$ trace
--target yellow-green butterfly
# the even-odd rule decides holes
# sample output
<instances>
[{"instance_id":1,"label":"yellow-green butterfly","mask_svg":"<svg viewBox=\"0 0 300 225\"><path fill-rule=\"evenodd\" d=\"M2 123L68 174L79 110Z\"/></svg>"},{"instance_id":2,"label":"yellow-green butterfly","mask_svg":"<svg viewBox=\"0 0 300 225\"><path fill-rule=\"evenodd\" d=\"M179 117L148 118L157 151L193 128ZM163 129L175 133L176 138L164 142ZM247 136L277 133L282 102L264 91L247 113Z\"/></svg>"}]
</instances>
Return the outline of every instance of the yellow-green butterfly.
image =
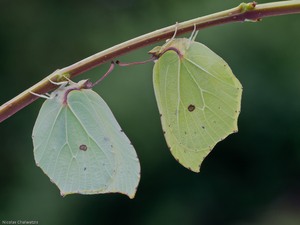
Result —
<instances>
[{"instance_id":1,"label":"yellow-green butterfly","mask_svg":"<svg viewBox=\"0 0 300 225\"><path fill-rule=\"evenodd\" d=\"M61 195L65 195L74 193L85 194L92 194L118 192L125 194L132 198L134 197L140 178L140 165L134 148L127 137L121 129L108 106L98 94L90 89L94 85L86 79L76 83L70 81L62 84L58 89L51 93L50 97L44 102L34 126L32 135L34 148L34 156L36 163L60 189Z\"/></svg>"},{"instance_id":2,"label":"yellow-green butterfly","mask_svg":"<svg viewBox=\"0 0 300 225\"><path fill-rule=\"evenodd\" d=\"M230 134L238 131L237 122L240 111L242 88L241 84L234 75L226 62L216 54L204 45L191 39L181 38L175 39L173 38L164 45L156 47L149 52L157 59L153 71L153 82L155 94L161 118L162 126L167 143L175 159L185 167L195 172L199 172L202 161L217 143L225 138Z\"/></svg>"}]
</instances>

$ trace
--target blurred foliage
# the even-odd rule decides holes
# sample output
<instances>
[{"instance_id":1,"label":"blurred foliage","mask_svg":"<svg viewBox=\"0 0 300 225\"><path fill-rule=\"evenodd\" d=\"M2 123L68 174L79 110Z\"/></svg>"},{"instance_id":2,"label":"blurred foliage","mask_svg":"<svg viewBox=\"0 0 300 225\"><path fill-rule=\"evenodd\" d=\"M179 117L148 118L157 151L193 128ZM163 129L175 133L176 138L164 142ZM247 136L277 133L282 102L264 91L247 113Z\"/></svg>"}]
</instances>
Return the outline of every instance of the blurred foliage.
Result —
<instances>
[{"instance_id":1,"label":"blurred foliage","mask_svg":"<svg viewBox=\"0 0 300 225\"><path fill-rule=\"evenodd\" d=\"M111 75L95 88L111 108L120 124L137 150L142 165L142 176L136 197L133 201L119 194L86 196L76 195L61 197L58 190L34 163L31 136L32 128L43 100L38 100L1 124L0 220L38 220L40 224L132 224L213 225L217 224L248 225L300 225L300 103L300 66L299 62L300 54L300 14L265 19L258 23L237 23L210 28L199 32L197 40L204 43L226 60L244 87L242 107L239 123L239 133L232 135L217 145L204 162L199 174L188 171L175 161L166 146L162 132L152 86L152 64L115 69ZM57 0L0 0L0 32L1 104L18 94L58 68L62 68L104 49L142 34L179 22L233 7L241 2L236 0L221 1L201 0L172 1L120 0L61 1ZM120 58L126 62L148 59L147 52L153 45ZM108 65L104 65L80 76L77 80L88 78L95 80L108 69Z\"/></svg>"}]
</instances>

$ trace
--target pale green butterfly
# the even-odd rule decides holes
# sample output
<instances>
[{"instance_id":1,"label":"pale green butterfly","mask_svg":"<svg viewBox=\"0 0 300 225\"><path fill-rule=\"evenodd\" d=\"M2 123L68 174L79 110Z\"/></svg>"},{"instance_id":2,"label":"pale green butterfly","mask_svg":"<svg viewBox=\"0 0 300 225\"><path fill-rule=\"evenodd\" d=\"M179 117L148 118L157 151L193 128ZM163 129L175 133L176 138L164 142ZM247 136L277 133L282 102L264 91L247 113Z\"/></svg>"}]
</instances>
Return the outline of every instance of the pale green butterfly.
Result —
<instances>
[{"instance_id":1,"label":"pale green butterfly","mask_svg":"<svg viewBox=\"0 0 300 225\"><path fill-rule=\"evenodd\" d=\"M157 59L153 71L153 81L154 89L159 111L161 116L161 121L166 141L175 159L185 167L195 172L199 172L201 163L208 154L218 142L222 140L232 133L237 132L237 122L240 111L242 90L242 86L238 80L234 75L226 62L203 44L196 42L192 39L181 38L175 39L174 37L162 46L158 46L149 52Z\"/></svg>"},{"instance_id":2,"label":"pale green butterfly","mask_svg":"<svg viewBox=\"0 0 300 225\"><path fill-rule=\"evenodd\" d=\"M121 129L108 106L98 94L90 89L93 85L89 80L83 80L77 83L69 82L61 85L58 89L51 93L50 97L44 102L33 129L33 134L34 156L36 163L49 177L58 187L63 196L74 193L85 194L92 194L116 192L125 194L132 198L134 197L140 178L140 165L134 148L127 137Z\"/></svg>"}]
</instances>

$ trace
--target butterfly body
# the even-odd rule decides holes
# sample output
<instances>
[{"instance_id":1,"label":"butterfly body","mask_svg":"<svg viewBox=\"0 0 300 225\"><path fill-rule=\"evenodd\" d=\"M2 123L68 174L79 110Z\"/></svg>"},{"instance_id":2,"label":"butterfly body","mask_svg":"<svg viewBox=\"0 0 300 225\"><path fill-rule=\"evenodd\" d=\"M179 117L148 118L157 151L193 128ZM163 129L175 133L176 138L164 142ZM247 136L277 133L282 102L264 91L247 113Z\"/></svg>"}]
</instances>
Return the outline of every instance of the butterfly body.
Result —
<instances>
[{"instance_id":1,"label":"butterfly body","mask_svg":"<svg viewBox=\"0 0 300 225\"><path fill-rule=\"evenodd\" d=\"M183 38L180 38L171 40L161 47L149 52L157 57L153 71L153 79L154 89L159 111L161 115L161 121L166 141L174 157L178 161L184 166L195 172L199 172L202 161L218 142L222 140L232 133L237 132L237 121L240 111L240 106L242 90L242 86L234 75L226 62L204 45L189 39Z\"/></svg>"},{"instance_id":2,"label":"butterfly body","mask_svg":"<svg viewBox=\"0 0 300 225\"><path fill-rule=\"evenodd\" d=\"M33 130L34 155L36 163L60 189L61 195L65 195L74 193L85 194L93 194L115 192L119 192L127 195L131 198L134 197L140 178L140 164L133 146L120 127L109 108L102 98L94 91L86 87L87 81L83 80L78 83L72 83L68 85L63 85L55 91L51 93L50 98L45 101L40 111Z\"/></svg>"}]
</instances>

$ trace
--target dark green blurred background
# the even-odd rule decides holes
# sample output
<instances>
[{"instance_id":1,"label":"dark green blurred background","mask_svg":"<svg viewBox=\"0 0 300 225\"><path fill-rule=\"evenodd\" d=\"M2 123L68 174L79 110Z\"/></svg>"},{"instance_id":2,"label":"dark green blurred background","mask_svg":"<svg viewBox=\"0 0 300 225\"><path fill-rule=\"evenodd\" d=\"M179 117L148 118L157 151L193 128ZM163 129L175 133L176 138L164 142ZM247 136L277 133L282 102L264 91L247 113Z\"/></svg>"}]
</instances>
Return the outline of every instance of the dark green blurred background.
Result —
<instances>
[{"instance_id":1,"label":"dark green blurred background","mask_svg":"<svg viewBox=\"0 0 300 225\"><path fill-rule=\"evenodd\" d=\"M41 225L59 224L129 224L158 225L162 224L207 225L300 225L300 62L300 14L265 19L259 23L247 23L229 24L200 31L196 40L204 43L226 60L244 87L241 115L239 121L239 133L232 135L217 145L203 163L199 174L188 171L174 160L165 144L152 86L152 63L124 68L117 67L110 76L95 88L110 106L121 126L131 140L137 151L142 166L142 176L135 200L119 194L86 196L76 195L61 197L57 188L34 163L31 132L40 107L44 100L40 99L0 124L1 143L0 156L0 221L7 220L37 220ZM104 49L143 34L175 23L233 7L241 2L236 0L219 1L213 0L151 0L94 0L86 1L0 0L0 70L1 74L0 105L12 98L58 68L62 68ZM124 61L140 61L148 58L147 52L153 45L120 58ZM96 80L107 70L108 64L77 77L77 80L88 78Z\"/></svg>"}]
</instances>

